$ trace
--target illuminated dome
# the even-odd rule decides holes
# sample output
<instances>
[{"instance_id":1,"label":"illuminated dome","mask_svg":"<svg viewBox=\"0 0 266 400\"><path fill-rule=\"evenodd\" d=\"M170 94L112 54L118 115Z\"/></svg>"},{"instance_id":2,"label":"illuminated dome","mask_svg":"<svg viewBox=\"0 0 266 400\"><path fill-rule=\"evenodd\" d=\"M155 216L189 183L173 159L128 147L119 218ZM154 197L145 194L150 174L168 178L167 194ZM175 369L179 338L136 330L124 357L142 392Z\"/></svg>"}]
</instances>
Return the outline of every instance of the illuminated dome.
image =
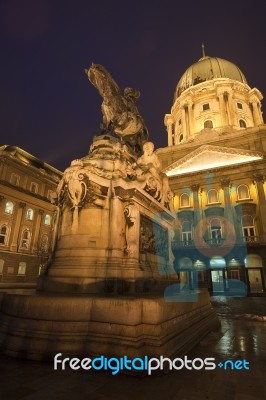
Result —
<instances>
[{"instance_id":1,"label":"illuminated dome","mask_svg":"<svg viewBox=\"0 0 266 400\"><path fill-rule=\"evenodd\" d=\"M229 61L225 60L221 58L204 56L197 62L191 65L185 72L181 78L178 83L175 91L174 100L182 94L186 89L190 87L198 84L202 82L212 80L218 78L229 78L238 81L242 83L247 84L246 78L240 69L236 65Z\"/></svg>"}]
</instances>

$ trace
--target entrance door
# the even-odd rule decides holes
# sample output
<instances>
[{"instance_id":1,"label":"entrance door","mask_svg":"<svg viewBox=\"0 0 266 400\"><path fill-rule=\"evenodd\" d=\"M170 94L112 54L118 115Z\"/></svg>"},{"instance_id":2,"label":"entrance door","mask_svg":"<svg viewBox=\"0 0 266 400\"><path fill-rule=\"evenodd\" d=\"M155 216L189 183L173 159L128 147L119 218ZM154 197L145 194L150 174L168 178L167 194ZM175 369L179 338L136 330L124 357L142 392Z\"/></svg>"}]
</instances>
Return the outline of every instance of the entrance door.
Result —
<instances>
[{"instance_id":1,"label":"entrance door","mask_svg":"<svg viewBox=\"0 0 266 400\"><path fill-rule=\"evenodd\" d=\"M219 270L215 271L211 271L212 282L213 292L224 292L224 284L223 271Z\"/></svg>"},{"instance_id":2,"label":"entrance door","mask_svg":"<svg viewBox=\"0 0 266 400\"><path fill-rule=\"evenodd\" d=\"M261 275L261 270L259 269L255 269L251 268L253 269L248 269L248 275L250 290L250 292L262 292L263 290L262 280Z\"/></svg>"}]
</instances>

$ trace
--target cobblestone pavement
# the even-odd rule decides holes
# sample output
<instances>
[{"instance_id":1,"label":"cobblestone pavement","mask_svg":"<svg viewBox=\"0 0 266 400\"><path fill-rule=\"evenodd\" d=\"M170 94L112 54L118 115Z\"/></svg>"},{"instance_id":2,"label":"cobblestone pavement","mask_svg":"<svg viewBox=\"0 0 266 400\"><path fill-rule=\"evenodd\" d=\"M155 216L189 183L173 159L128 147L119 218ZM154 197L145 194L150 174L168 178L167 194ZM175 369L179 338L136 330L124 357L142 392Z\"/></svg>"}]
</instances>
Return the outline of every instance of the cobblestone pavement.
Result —
<instances>
[{"instance_id":1,"label":"cobblestone pavement","mask_svg":"<svg viewBox=\"0 0 266 400\"><path fill-rule=\"evenodd\" d=\"M11 400L67 400L71 399L80 400L90 399L95 400L151 400L163 399L170 400L262 400L266 399L266 381L265 377L266 363L266 323L253 316L266 316L266 298L236 298L214 297L212 302L221 319L221 331L209 334L188 356L192 359L198 357L215 357L216 363L223 362L227 359L234 360L247 360L251 369L235 370L216 367L213 371L199 370L191 370L173 371L167 374L149 376L142 378L127 376L120 374L113 376L108 372L74 371L70 370L60 371L54 371L51 363L17 360L4 356L0 356L0 398Z\"/></svg>"}]
</instances>

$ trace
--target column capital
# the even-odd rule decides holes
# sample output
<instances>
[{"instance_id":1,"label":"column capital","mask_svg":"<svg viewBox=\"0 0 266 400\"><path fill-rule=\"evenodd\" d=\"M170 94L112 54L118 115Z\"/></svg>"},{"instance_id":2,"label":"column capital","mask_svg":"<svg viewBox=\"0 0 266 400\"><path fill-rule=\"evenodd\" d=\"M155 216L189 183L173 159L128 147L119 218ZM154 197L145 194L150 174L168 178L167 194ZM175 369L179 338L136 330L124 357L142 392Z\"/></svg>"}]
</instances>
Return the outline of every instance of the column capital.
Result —
<instances>
[{"instance_id":1,"label":"column capital","mask_svg":"<svg viewBox=\"0 0 266 400\"><path fill-rule=\"evenodd\" d=\"M38 212L41 216L42 215L44 214L44 210L40 209L39 208Z\"/></svg>"},{"instance_id":2,"label":"column capital","mask_svg":"<svg viewBox=\"0 0 266 400\"><path fill-rule=\"evenodd\" d=\"M224 178L220 180L222 189L225 189L230 187L230 179L228 178Z\"/></svg>"},{"instance_id":3,"label":"column capital","mask_svg":"<svg viewBox=\"0 0 266 400\"><path fill-rule=\"evenodd\" d=\"M24 202L20 202L18 203L19 207L20 208L24 209L26 207L26 203Z\"/></svg>"},{"instance_id":4,"label":"column capital","mask_svg":"<svg viewBox=\"0 0 266 400\"><path fill-rule=\"evenodd\" d=\"M264 183L264 178L262 174L260 173L255 173L257 174L253 174L254 183L256 183L260 182Z\"/></svg>"},{"instance_id":5,"label":"column capital","mask_svg":"<svg viewBox=\"0 0 266 400\"><path fill-rule=\"evenodd\" d=\"M194 185L193 183L190 187L193 193L197 192L198 194L200 187L200 185L195 183Z\"/></svg>"},{"instance_id":6,"label":"column capital","mask_svg":"<svg viewBox=\"0 0 266 400\"><path fill-rule=\"evenodd\" d=\"M0 203L3 199L4 200L5 197L2 195L0 195Z\"/></svg>"}]
</instances>

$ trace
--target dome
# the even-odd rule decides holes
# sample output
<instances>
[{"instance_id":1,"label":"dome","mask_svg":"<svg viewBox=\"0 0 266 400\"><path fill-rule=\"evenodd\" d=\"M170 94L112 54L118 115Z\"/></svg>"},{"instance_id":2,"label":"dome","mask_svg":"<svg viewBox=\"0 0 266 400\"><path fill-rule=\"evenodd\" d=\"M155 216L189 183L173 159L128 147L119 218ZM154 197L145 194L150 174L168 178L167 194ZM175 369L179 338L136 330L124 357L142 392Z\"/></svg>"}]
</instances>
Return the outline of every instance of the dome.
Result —
<instances>
[{"instance_id":1,"label":"dome","mask_svg":"<svg viewBox=\"0 0 266 400\"><path fill-rule=\"evenodd\" d=\"M229 78L246 84L247 82L245 76L237 66L231 62L220 58L214 57L210 57L204 56L197 62L191 65L185 72L181 78L178 83L175 91L174 100L181 95L181 93L190 87L198 84L202 82L218 78Z\"/></svg>"}]
</instances>

